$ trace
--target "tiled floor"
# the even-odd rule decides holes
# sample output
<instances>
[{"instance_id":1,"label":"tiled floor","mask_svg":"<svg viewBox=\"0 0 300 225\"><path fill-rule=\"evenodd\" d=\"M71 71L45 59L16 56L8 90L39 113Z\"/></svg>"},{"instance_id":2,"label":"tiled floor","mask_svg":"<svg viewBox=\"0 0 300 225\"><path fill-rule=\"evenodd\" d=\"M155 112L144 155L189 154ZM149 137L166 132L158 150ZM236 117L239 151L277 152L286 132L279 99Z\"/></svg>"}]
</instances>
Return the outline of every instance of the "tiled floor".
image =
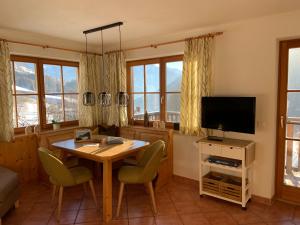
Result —
<instances>
[{"instance_id":1,"label":"tiled floor","mask_svg":"<svg viewBox=\"0 0 300 225\"><path fill-rule=\"evenodd\" d=\"M122 207L121 218L114 217L113 221L109 224L116 225L222 225L300 225L300 207L297 207L283 203L277 201L273 206L268 206L253 202L249 203L247 211L241 210L240 206L205 196L204 198L199 198L197 186L172 180L164 189L156 193L156 197L158 209L158 213L155 217L152 212L149 197L144 190L144 186L128 185L126 189ZM51 188L41 184L31 184L22 187L22 196L20 200L20 208L11 210L3 219L3 225L51 225L58 224L55 219L55 213L56 204L50 204ZM98 225L102 224L101 185L96 185L100 206L96 209L89 192L85 194L82 186L66 189L63 201L63 209L60 224L65 224ZM114 180L113 198L113 208L115 213L116 208L118 191L118 182Z\"/></svg>"}]
</instances>

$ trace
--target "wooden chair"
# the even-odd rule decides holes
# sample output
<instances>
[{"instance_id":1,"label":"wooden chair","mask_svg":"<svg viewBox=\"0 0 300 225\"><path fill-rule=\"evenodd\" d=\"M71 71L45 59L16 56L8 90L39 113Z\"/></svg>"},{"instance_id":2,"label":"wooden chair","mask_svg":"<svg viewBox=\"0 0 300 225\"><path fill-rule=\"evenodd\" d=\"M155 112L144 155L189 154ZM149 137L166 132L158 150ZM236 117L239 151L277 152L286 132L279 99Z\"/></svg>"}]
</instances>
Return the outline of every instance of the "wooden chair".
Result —
<instances>
[{"instance_id":1,"label":"wooden chair","mask_svg":"<svg viewBox=\"0 0 300 225\"><path fill-rule=\"evenodd\" d=\"M120 186L118 202L117 211L117 217L119 216L120 210L123 194L125 184L144 184L148 187L151 199L152 205L153 210L156 215L157 212L155 199L152 182L157 175L158 169L161 161L165 154L165 143L160 140L155 142L146 148L142 157L138 162L136 166L125 166L121 167L118 174L118 178L120 182Z\"/></svg>"},{"instance_id":2,"label":"wooden chair","mask_svg":"<svg viewBox=\"0 0 300 225\"><path fill-rule=\"evenodd\" d=\"M50 154L48 149L40 147L38 151L41 162L46 172L49 176L49 180L53 185L53 192L52 197L54 197L57 187L59 187L59 198L57 212L57 219L59 220L60 218L62 202L63 194L64 187L68 187L83 184L89 183L89 184L95 204L97 204L96 196L92 179L93 177L91 171L87 168L80 166L71 168L67 168L67 166L63 164L61 160Z\"/></svg>"}]
</instances>

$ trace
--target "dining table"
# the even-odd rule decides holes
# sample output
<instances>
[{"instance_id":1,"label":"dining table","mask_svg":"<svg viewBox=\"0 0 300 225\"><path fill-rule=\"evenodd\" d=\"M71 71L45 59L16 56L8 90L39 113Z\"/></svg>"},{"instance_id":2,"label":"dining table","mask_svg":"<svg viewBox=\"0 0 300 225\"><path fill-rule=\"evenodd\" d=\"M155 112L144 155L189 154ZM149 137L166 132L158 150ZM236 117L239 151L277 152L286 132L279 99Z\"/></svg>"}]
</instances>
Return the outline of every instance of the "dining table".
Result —
<instances>
[{"instance_id":1,"label":"dining table","mask_svg":"<svg viewBox=\"0 0 300 225\"><path fill-rule=\"evenodd\" d=\"M70 153L79 157L99 162L103 164L103 209L103 220L106 224L112 220L112 162L127 158L130 155L134 154L143 149L151 143L139 140L135 140L123 139L123 143L119 144L115 144L99 143L91 141L85 142L76 142L75 139L68 139L66 140L58 141L51 144L52 147L65 151L66 153Z\"/></svg>"}]
</instances>

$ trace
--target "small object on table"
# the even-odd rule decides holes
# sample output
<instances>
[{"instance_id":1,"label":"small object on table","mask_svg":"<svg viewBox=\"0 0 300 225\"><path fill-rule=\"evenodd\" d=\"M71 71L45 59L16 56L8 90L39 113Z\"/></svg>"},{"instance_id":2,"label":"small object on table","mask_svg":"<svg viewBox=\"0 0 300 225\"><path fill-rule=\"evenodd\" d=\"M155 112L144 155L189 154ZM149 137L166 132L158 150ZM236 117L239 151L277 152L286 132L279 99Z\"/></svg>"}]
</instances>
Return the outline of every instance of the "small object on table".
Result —
<instances>
[{"instance_id":1,"label":"small object on table","mask_svg":"<svg viewBox=\"0 0 300 225\"><path fill-rule=\"evenodd\" d=\"M159 126L161 129L165 129L165 122L164 121L160 121Z\"/></svg>"},{"instance_id":2,"label":"small object on table","mask_svg":"<svg viewBox=\"0 0 300 225\"><path fill-rule=\"evenodd\" d=\"M60 129L60 123L55 120L52 120L53 128L53 130L57 130Z\"/></svg>"},{"instance_id":3,"label":"small object on table","mask_svg":"<svg viewBox=\"0 0 300 225\"><path fill-rule=\"evenodd\" d=\"M144 118L144 127L149 127L149 115L147 111L145 111Z\"/></svg>"},{"instance_id":4,"label":"small object on table","mask_svg":"<svg viewBox=\"0 0 300 225\"><path fill-rule=\"evenodd\" d=\"M116 137L108 136L106 140L106 143L109 144L123 144L124 143L123 138L119 137Z\"/></svg>"},{"instance_id":5,"label":"small object on table","mask_svg":"<svg viewBox=\"0 0 300 225\"><path fill-rule=\"evenodd\" d=\"M80 142L91 141L92 133L90 129L78 129L74 131L74 136L75 142Z\"/></svg>"},{"instance_id":6,"label":"small object on table","mask_svg":"<svg viewBox=\"0 0 300 225\"><path fill-rule=\"evenodd\" d=\"M32 134L32 130L31 126L27 126L25 129L25 133L26 135L31 134Z\"/></svg>"},{"instance_id":7,"label":"small object on table","mask_svg":"<svg viewBox=\"0 0 300 225\"><path fill-rule=\"evenodd\" d=\"M35 134L39 134L40 132L40 126L39 125L35 125L34 128L34 132Z\"/></svg>"},{"instance_id":8,"label":"small object on table","mask_svg":"<svg viewBox=\"0 0 300 225\"><path fill-rule=\"evenodd\" d=\"M159 121L153 121L153 128L159 128Z\"/></svg>"}]
</instances>

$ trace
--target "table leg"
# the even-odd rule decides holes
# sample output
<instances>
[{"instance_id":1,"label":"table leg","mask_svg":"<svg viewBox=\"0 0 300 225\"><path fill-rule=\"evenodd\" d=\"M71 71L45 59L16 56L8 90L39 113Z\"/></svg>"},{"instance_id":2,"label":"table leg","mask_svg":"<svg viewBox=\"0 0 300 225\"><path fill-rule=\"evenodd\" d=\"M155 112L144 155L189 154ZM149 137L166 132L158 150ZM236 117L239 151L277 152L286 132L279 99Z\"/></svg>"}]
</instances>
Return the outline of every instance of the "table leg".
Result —
<instances>
[{"instance_id":1,"label":"table leg","mask_svg":"<svg viewBox=\"0 0 300 225\"><path fill-rule=\"evenodd\" d=\"M106 224L107 223L112 220L112 162L109 160L105 160L103 163L103 220Z\"/></svg>"}]
</instances>

